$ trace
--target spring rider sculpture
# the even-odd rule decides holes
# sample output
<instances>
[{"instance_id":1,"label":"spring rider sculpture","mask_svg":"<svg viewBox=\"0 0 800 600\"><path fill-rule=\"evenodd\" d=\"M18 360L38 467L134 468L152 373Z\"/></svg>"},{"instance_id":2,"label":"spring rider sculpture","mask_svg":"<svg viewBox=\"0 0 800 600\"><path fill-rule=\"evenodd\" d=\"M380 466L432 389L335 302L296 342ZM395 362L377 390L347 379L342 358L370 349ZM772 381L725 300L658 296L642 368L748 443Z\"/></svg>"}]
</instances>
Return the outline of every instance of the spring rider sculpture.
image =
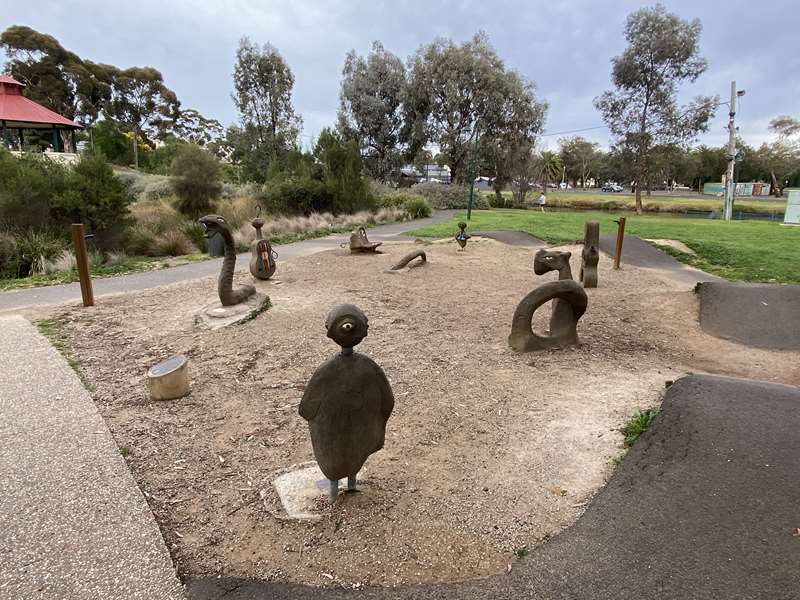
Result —
<instances>
[{"instance_id":1,"label":"spring rider sculpture","mask_svg":"<svg viewBox=\"0 0 800 600\"><path fill-rule=\"evenodd\" d=\"M572 279L569 261L572 253L559 251L539 250L534 258L534 271L538 276L555 269L559 272L559 280L541 285L528 294L517 306L512 321L512 330L508 341L512 349L519 352L526 352L565 347L578 344L577 323L587 308L588 298L582 287ZM539 336L533 333L531 323L534 312L549 300L553 300L548 336Z\"/></svg>"},{"instance_id":2,"label":"spring rider sculpture","mask_svg":"<svg viewBox=\"0 0 800 600\"><path fill-rule=\"evenodd\" d=\"M597 288L599 253L599 222L595 221L588 221L585 223L584 238L584 247L582 253L582 258L580 274L579 278L584 288Z\"/></svg>"},{"instance_id":3,"label":"spring rider sculpture","mask_svg":"<svg viewBox=\"0 0 800 600\"><path fill-rule=\"evenodd\" d=\"M343 348L340 353L330 358L317 369L309 381L299 406L299 414L308 421L314 454L321 471L330 482L330 501L335 502L338 495L338 481L347 476L349 492L355 490L358 473L369 455L383 448L386 424L394 408L394 397L389 383L382 369L370 358L352 350L368 334L368 319L359 308L349 303L333 307L326 320L327 336Z\"/></svg>"},{"instance_id":4,"label":"spring rider sculpture","mask_svg":"<svg viewBox=\"0 0 800 600\"><path fill-rule=\"evenodd\" d=\"M251 257L249 265L250 271L254 278L262 280L268 280L274 273L276 269L276 264L277 252L274 251L269 240L263 238L261 230L265 222L260 218L261 207L258 205L256 216L251 223L256 231L256 238L250 245Z\"/></svg>"},{"instance_id":5,"label":"spring rider sculpture","mask_svg":"<svg viewBox=\"0 0 800 600\"><path fill-rule=\"evenodd\" d=\"M460 231L455 235L455 239L461 248L461 251L465 249L467 242L471 237L470 235L465 232L467 225L465 222L461 221L458 225Z\"/></svg>"},{"instance_id":6,"label":"spring rider sculpture","mask_svg":"<svg viewBox=\"0 0 800 600\"><path fill-rule=\"evenodd\" d=\"M232 235L227 224L222 216L212 214L200 217L199 222L204 228L206 239L218 233L222 236L225 246L225 253L221 270L218 281L218 294L222 306L233 306L244 301L255 293L255 288L249 284L234 290L232 285L236 259L236 251Z\"/></svg>"}]
</instances>

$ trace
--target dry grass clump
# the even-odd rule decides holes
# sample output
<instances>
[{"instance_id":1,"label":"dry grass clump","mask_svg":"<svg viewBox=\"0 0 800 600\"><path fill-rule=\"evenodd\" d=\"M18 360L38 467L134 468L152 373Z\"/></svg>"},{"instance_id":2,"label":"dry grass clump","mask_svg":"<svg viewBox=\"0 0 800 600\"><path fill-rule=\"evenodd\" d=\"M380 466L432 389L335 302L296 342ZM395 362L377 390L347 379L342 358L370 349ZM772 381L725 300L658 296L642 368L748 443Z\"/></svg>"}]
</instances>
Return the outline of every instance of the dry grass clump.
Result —
<instances>
[{"instance_id":1,"label":"dry grass clump","mask_svg":"<svg viewBox=\"0 0 800 600\"><path fill-rule=\"evenodd\" d=\"M179 229L165 231L157 238L153 250L153 256L179 256L194 253L197 249L186 234Z\"/></svg>"},{"instance_id":2,"label":"dry grass clump","mask_svg":"<svg viewBox=\"0 0 800 600\"><path fill-rule=\"evenodd\" d=\"M257 199L252 196L238 196L228 200L224 200L218 203L217 212L225 219L232 231L238 229L244 225L248 225L256 215Z\"/></svg>"},{"instance_id":3,"label":"dry grass clump","mask_svg":"<svg viewBox=\"0 0 800 600\"><path fill-rule=\"evenodd\" d=\"M164 199L135 202L131 207L131 212L138 226L145 228L151 232L157 234L173 229L181 228L182 223L187 219L174 208L170 202Z\"/></svg>"}]
</instances>

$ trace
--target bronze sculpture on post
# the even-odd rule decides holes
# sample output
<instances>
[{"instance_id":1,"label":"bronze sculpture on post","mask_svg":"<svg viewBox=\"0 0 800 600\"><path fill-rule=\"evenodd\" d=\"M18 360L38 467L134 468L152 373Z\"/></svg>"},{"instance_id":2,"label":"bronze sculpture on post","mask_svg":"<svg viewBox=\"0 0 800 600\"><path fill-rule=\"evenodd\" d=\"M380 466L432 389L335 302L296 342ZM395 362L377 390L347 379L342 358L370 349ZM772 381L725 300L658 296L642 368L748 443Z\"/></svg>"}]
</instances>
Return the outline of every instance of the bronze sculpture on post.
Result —
<instances>
[{"instance_id":1,"label":"bronze sculpture on post","mask_svg":"<svg viewBox=\"0 0 800 600\"><path fill-rule=\"evenodd\" d=\"M250 271L254 278L262 280L268 280L274 273L276 269L276 264L277 252L274 251L269 240L263 238L261 230L265 222L260 217L261 207L258 205L256 216L251 223L256 231L256 238L251 244L251 257L249 265Z\"/></svg>"},{"instance_id":2,"label":"bronze sculpture on post","mask_svg":"<svg viewBox=\"0 0 800 600\"><path fill-rule=\"evenodd\" d=\"M519 352L527 352L547 349L562 348L578 344L577 323L587 308L588 298L582 287L572 279L569 261L571 252L542 250L537 251L534 261L534 271L539 276L554 269L559 272L559 280L541 285L528 294L517 306L512 321L512 330L508 340L512 349ZM553 300L548 336L539 336L533 333L531 323L535 311L549 300Z\"/></svg>"},{"instance_id":3,"label":"bronze sculpture on post","mask_svg":"<svg viewBox=\"0 0 800 600\"><path fill-rule=\"evenodd\" d=\"M368 334L368 319L359 308L351 304L343 304L333 308L326 319L327 336L342 347L341 352L330 358L315 371L307 385L299 406L299 414L308 421L314 454L321 471L330 482L330 501L335 502L338 496L338 481L347 476L349 492L355 490L358 474L369 455L383 448L386 424L394 408L394 397L388 380L382 369L370 358L353 350Z\"/></svg>"},{"instance_id":4,"label":"bronze sculpture on post","mask_svg":"<svg viewBox=\"0 0 800 600\"><path fill-rule=\"evenodd\" d=\"M467 242L471 237L470 235L465 232L467 225L465 222L462 221L458 223L459 231L455 234L455 239L461 248L461 251L465 249Z\"/></svg>"},{"instance_id":5,"label":"bronze sculpture on post","mask_svg":"<svg viewBox=\"0 0 800 600\"><path fill-rule=\"evenodd\" d=\"M363 253L370 252L375 253L382 242L370 242L367 237L366 231L364 227L361 227L351 233L350 240L350 247L351 253Z\"/></svg>"},{"instance_id":6,"label":"bronze sculpture on post","mask_svg":"<svg viewBox=\"0 0 800 600\"><path fill-rule=\"evenodd\" d=\"M599 222L595 221L587 221L585 224L584 237L584 247L582 253L582 260L579 278L584 288L596 288L598 279L599 245Z\"/></svg>"},{"instance_id":7,"label":"bronze sculpture on post","mask_svg":"<svg viewBox=\"0 0 800 600\"><path fill-rule=\"evenodd\" d=\"M222 306L233 306L244 301L255 293L255 288L251 285L246 285L234 290L232 285L236 259L236 251L232 235L224 218L220 215L210 214L200 218L199 223L204 227L206 239L218 233L222 236L225 246L225 253L221 270L218 280L218 294Z\"/></svg>"}]
</instances>

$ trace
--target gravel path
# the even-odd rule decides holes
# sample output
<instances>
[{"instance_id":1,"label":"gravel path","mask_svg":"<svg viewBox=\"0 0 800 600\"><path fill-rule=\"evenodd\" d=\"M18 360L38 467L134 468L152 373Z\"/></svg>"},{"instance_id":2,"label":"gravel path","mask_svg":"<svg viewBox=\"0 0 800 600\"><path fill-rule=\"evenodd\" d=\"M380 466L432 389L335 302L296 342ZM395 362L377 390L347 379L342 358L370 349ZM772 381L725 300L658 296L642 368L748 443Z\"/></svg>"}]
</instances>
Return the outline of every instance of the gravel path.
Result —
<instances>
[{"instance_id":1,"label":"gravel path","mask_svg":"<svg viewBox=\"0 0 800 600\"><path fill-rule=\"evenodd\" d=\"M163 540L149 508L92 399L65 360L29 322L17 316L0 318L0 443L0 600L62 600L66 599L177 600L184 596Z\"/></svg>"},{"instance_id":2,"label":"gravel path","mask_svg":"<svg viewBox=\"0 0 800 600\"><path fill-rule=\"evenodd\" d=\"M106 295L124 293L163 286L183 281L205 277L219 272L222 259L214 259L165 269L114 277L95 279L93 285L95 298ZM18 310L31 307L60 304L81 300L79 283L67 284L4 292L0 292L0 313ZM410 229L424 227L448 220L457 212L449 209L435 212L431 217L414 221L373 227L368 229L368 236L375 241L401 240L409 239L399 235ZM327 237L274 246L279 255L278 262L295 257L304 256L331 249L349 241L349 235L332 235ZM249 251L237 256L237 271L247 271L250 255Z\"/></svg>"}]
</instances>

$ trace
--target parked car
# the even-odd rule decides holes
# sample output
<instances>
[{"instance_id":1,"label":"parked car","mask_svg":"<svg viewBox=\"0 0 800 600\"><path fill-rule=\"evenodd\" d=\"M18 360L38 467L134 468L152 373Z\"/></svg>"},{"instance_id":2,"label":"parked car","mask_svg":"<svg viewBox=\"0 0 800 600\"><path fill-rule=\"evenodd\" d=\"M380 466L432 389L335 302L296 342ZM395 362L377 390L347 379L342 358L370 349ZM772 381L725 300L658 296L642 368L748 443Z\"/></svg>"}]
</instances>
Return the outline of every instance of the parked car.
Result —
<instances>
[{"instance_id":1,"label":"parked car","mask_svg":"<svg viewBox=\"0 0 800 600\"><path fill-rule=\"evenodd\" d=\"M613 183L606 183L601 189L602 192L622 192L623 188L619 184Z\"/></svg>"}]
</instances>

